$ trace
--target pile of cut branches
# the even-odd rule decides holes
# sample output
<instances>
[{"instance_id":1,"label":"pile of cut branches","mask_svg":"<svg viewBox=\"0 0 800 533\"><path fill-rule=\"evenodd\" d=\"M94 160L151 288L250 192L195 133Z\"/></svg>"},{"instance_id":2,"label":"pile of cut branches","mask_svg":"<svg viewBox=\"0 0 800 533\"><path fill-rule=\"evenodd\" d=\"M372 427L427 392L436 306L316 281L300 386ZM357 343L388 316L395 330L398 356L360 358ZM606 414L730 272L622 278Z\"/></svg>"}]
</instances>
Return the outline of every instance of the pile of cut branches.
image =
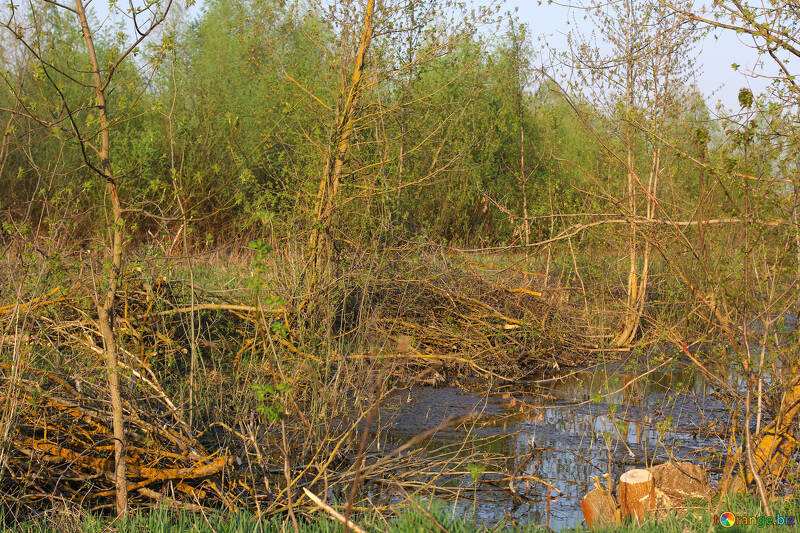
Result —
<instances>
[{"instance_id":1,"label":"pile of cut branches","mask_svg":"<svg viewBox=\"0 0 800 533\"><path fill-rule=\"evenodd\" d=\"M96 510L114 506L114 443L111 412L102 357L101 339L88 287L78 285L70 289L57 288L38 298L0 307L0 317L24 326L0 337L0 404L2 408L0 462L0 504L7 508L34 509L60 501L73 502ZM202 506L236 507L238 503L230 481L232 455L223 448L211 452L195 437L183 414L167 394L148 361L148 354L157 350L156 339L177 351L181 350L164 333L150 330L144 335L137 327L144 315L155 314L153 289L132 278L123 283L127 294L118 310L117 325L127 341L121 344L122 357L120 361L126 438L127 487L134 503L179 506L185 509L198 509Z\"/></svg>"},{"instance_id":2,"label":"pile of cut branches","mask_svg":"<svg viewBox=\"0 0 800 533\"><path fill-rule=\"evenodd\" d=\"M551 372L562 366L576 366L586 362L593 347L585 333L588 327L582 314L563 300L564 291L556 287L544 288L541 276L515 276L509 275L493 280L470 265L432 264L414 269L413 274L382 280L374 288L380 304L370 325L372 339L393 339L394 343L384 344L381 356L414 361L421 364L433 362L449 368L456 367L460 372L483 377L514 379Z\"/></svg>"},{"instance_id":3,"label":"pile of cut branches","mask_svg":"<svg viewBox=\"0 0 800 533\"><path fill-rule=\"evenodd\" d=\"M37 500L68 500L98 509L113 505L114 489L114 444L110 410L103 379L96 384L82 379L71 383L54 373L29 369L25 377L15 377L10 365L0 365L0 402L6 409L7 439L2 454L0 490L7 498L23 500L26 505L36 506ZM211 454L198 442L169 401L155 394L147 411L126 400L124 409L126 423L128 488L131 495L143 501L158 502L194 509L215 499L220 505L231 505L231 496L224 478L233 458L219 450ZM152 409L156 401L161 404L161 409Z\"/></svg>"},{"instance_id":4,"label":"pile of cut branches","mask_svg":"<svg viewBox=\"0 0 800 533\"><path fill-rule=\"evenodd\" d=\"M309 375L334 371L337 363L364 374L364 359L388 358L392 365L376 365L407 384L434 366L464 374L514 379L558 365L575 364L587 345L578 313L572 313L529 278L490 280L474 269L429 261L408 268L404 263L360 290L370 309L360 309L354 342L341 354L321 344L298 310L291 307L296 295L266 300L242 289L237 297L160 278L149 279L132 268L122 282L114 319L119 342L129 492L135 505L165 504L190 509L209 507L228 509L246 508L263 513L309 509L312 503L298 491L301 486L321 495L335 485L344 491L361 474L373 480L419 488L427 483L418 475L405 479L409 464L431 463L433 456L409 449L401 456L368 456L358 469L354 447L367 410L342 403L330 408L331 424L319 431L322 440L310 448L305 444L312 427L305 416L319 407L307 391L315 386ZM113 436L102 347L91 286L79 282L70 289L57 288L43 294L0 307L3 330L0 339L0 495L0 505L33 510L66 500L95 510L114 506ZM291 380L293 392L285 397L288 415L278 423L261 420L251 385ZM226 396L203 416L187 397L190 350L194 341L200 363L197 378L206 386L215 378ZM429 476L436 479L445 469L465 470L444 451ZM193 315L198 333L193 339L187 324ZM370 345L375 337L392 341L377 347Z\"/></svg>"}]
</instances>

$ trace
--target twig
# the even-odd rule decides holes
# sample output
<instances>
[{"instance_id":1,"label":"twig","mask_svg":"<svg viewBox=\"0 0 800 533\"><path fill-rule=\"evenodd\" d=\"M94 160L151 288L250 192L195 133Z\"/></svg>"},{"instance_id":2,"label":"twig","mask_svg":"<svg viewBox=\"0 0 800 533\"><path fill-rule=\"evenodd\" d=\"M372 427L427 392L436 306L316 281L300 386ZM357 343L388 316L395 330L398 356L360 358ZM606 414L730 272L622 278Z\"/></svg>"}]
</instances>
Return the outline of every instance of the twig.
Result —
<instances>
[{"instance_id":1,"label":"twig","mask_svg":"<svg viewBox=\"0 0 800 533\"><path fill-rule=\"evenodd\" d=\"M306 488L304 486L303 490L306 496L316 505L328 513L335 519L344 525L352 531L356 533L368 533L356 524L346 518L334 509L325 503L318 497Z\"/></svg>"}]
</instances>

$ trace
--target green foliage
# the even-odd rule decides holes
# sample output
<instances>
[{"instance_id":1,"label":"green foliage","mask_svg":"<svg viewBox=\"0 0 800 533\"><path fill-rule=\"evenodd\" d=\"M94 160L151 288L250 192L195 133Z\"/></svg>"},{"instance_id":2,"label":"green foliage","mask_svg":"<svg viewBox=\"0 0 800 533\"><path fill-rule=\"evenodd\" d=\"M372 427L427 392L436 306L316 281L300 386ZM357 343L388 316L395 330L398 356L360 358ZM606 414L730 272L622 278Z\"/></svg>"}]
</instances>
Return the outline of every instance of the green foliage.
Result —
<instances>
[{"instance_id":1,"label":"green foliage","mask_svg":"<svg viewBox=\"0 0 800 533\"><path fill-rule=\"evenodd\" d=\"M259 404L257 409L266 422L275 422L281 419L286 410L285 403L286 395L292 391L292 385L282 380L278 385L274 386L268 384L264 385L253 384L252 389Z\"/></svg>"},{"instance_id":2,"label":"green foliage","mask_svg":"<svg viewBox=\"0 0 800 533\"><path fill-rule=\"evenodd\" d=\"M247 247L255 251L255 256L253 262L253 266L258 270L263 270L266 266L266 261L273 248L267 243L260 239L249 242Z\"/></svg>"},{"instance_id":3,"label":"green foliage","mask_svg":"<svg viewBox=\"0 0 800 533\"><path fill-rule=\"evenodd\" d=\"M748 109L752 107L753 101L753 95L750 89L746 88L739 89L738 99L740 107Z\"/></svg>"},{"instance_id":4,"label":"green foliage","mask_svg":"<svg viewBox=\"0 0 800 533\"><path fill-rule=\"evenodd\" d=\"M471 463L471 464L467 465L467 469L471 476L473 483L477 484L480 479L481 475L487 470L487 466L483 465Z\"/></svg>"},{"instance_id":5,"label":"green foliage","mask_svg":"<svg viewBox=\"0 0 800 533\"><path fill-rule=\"evenodd\" d=\"M227 515L182 513L160 508L130 514L123 519L113 521L114 530L123 533L146 531L154 533L176 533L184 531L231 533L277 533L286 529L285 516L279 516L259 521L246 512ZM384 531L392 533L409 533L423 531L438 531L443 528L452 533L505 532L530 532L547 530L530 524L504 525L482 525L451 515L452 507L445 502L421 502L417 506L409 505L386 523L374 514L357 514L352 519L368 531ZM1 532L46 533L68 531L91 533L107 531L111 523L110 519L94 514L70 515L68 510L52 513L28 522L17 523L10 527L0 525ZM662 533L706 532L713 520L712 511L702 502L691 502L696 509L680 516L670 515L656 521L599 529L603 533L619 532ZM730 511L741 516L763 516L757 496L744 494L725 500L721 506L722 511ZM300 531L306 533L340 533L346 531L342 525L320 514L315 514L313 518L299 520ZM800 506L796 500L788 502L776 502L772 504L772 512L787 516L800 516ZM784 530L787 527L769 528L754 526L739 526L729 529L718 526L714 531L732 531L736 532ZM587 530L580 525L564 531L575 533ZM7 524L9 520L0 511L0 524Z\"/></svg>"},{"instance_id":6,"label":"green foliage","mask_svg":"<svg viewBox=\"0 0 800 533\"><path fill-rule=\"evenodd\" d=\"M195 21L176 16L157 39L149 40L135 61L124 61L108 90L114 154L112 162L127 207L126 226L134 242L173 239L178 229L170 217L189 217L186 233L192 247L201 248L241 239L256 242L308 230L343 76L347 75L349 52L340 42L339 28L319 11L297 9L278 0L214 0ZM416 20L413 31L376 37L371 68L393 73L362 95L362 109L390 109L380 120L373 114L355 131L356 141L347 159L346 202L336 215L344 236L357 232L376 233L388 229L371 218L379 209L392 232L435 240L496 244L522 241L522 216L530 217L531 240L547 239L556 230L549 216L554 207L561 213L600 212L615 208L599 196L584 193L620 173L619 164L608 156L555 85L538 78L532 64L533 48L527 27L512 20L492 39L447 21L435 9L426 15L403 13ZM3 205L20 206L32 201L35 211L76 213L63 223L72 236L87 235L103 218L93 215L102 203L103 186L83 163L79 147L68 128L36 129L31 120L18 119L14 125L8 167L16 170L0 177ZM92 91L35 65L24 80L26 108L42 116L61 112L62 103L51 83L56 81L74 112L78 128L92 140L97 128L97 114L91 109ZM62 10L47 6L47 59L69 73L87 62L79 29ZM697 94L669 120L679 140L687 130L696 152L709 144L708 114ZM100 58L106 61L122 48L121 25L104 25L97 38ZM696 198L698 172L676 158L664 163L685 181L677 184L684 199ZM58 172L44 191L33 163L40 167L57 160ZM609 112L573 94L580 114L600 117ZM613 124L596 119L591 127L612 139ZM639 142L637 160L647 165L647 143ZM424 58L394 72L391 68L414 57ZM24 157L25 138L33 139L31 158ZM10 104L14 98L3 88L0 103Z\"/></svg>"}]
</instances>

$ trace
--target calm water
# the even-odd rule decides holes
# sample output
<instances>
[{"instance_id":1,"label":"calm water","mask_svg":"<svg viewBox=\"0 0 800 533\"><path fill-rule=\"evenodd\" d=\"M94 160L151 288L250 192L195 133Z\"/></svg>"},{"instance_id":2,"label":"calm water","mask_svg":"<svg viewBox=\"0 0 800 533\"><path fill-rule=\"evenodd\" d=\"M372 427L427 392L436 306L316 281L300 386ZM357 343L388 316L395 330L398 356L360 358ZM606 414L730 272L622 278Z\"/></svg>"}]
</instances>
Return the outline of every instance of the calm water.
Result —
<instances>
[{"instance_id":1,"label":"calm water","mask_svg":"<svg viewBox=\"0 0 800 533\"><path fill-rule=\"evenodd\" d=\"M478 458L457 468L464 474L436 479L439 485L463 490L444 493L455 514L468 514L490 525L504 519L524 523L547 524L556 531L583 521L579 503L596 476L602 478L610 469L615 480L628 469L674 459L701 463L713 471L721 466L722 441L729 422L728 412L711 387L687 363L673 362L654 369L642 379L635 378L648 370L646 366L605 365L583 370L560 379L506 386L496 394L471 393L455 387L416 387L399 393L382 409L382 424L392 422L392 429L382 438L385 448L392 448L454 416L479 413L479 421L475 426L442 429L426 445L433 463L440 447L459 444L454 456ZM486 466L477 485L473 483L473 475ZM508 489L510 475L518 498ZM721 377L728 380L726 369L716 369ZM492 461L502 454L510 459Z\"/></svg>"}]
</instances>

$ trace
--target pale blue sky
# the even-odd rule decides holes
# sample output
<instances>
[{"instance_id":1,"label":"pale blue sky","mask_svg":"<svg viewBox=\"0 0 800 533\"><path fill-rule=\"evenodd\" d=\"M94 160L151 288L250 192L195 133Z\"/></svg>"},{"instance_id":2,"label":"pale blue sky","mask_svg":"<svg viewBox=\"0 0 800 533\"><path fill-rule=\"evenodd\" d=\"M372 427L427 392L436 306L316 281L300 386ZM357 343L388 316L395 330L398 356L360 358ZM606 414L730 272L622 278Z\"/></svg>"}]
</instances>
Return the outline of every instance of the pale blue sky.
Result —
<instances>
[{"instance_id":1,"label":"pale blue sky","mask_svg":"<svg viewBox=\"0 0 800 533\"><path fill-rule=\"evenodd\" d=\"M698 44L698 57L697 66L699 71L696 81L697 86L706 97L708 103L712 110L716 107L716 102L721 100L726 107L738 109L738 90L743 87L748 87L755 93L761 92L766 86L764 79L756 80L744 75L744 71L757 68L757 55L745 45L744 37L740 37L729 31L718 30ZM505 0L509 9L518 8L518 18L528 24L534 39L542 35L553 48L563 49L567 47L566 33L576 28L581 32L590 32L592 27L583 20L581 13L565 7L549 4L544 0L540 6L538 0ZM767 62L765 72L778 69ZM732 67L733 62L740 65L739 71L734 71ZM487 3L491 0L476 0L477 3Z\"/></svg>"}]
</instances>

